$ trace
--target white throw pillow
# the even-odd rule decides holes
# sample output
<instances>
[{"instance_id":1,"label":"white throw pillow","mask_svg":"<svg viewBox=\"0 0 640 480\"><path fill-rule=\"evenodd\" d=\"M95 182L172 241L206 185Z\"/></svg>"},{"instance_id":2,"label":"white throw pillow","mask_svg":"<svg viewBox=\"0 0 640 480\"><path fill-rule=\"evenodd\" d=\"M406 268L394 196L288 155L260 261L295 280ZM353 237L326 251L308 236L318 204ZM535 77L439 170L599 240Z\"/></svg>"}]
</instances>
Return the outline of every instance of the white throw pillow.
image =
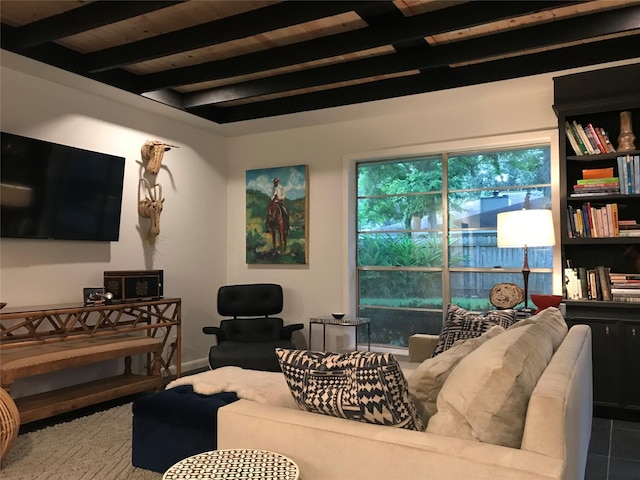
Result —
<instances>
[{"instance_id":1,"label":"white throw pillow","mask_svg":"<svg viewBox=\"0 0 640 480\"><path fill-rule=\"evenodd\" d=\"M428 422L427 432L518 448L521 444L528 402L532 392L553 354L555 343L559 344L566 335L567 327L560 313L539 318L529 325L513 328L487 341L460 361L443 386L437 400L437 412Z\"/></svg>"},{"instance_id":2,"label":"white throw pillow","mask_svg":"<svg viewBox=\"0 0 640 480\"><path fill-rule=\"evenodd\" d=\"M488 340L505 331L501 326L494 326L481 336L465 340L460 340L456 342L448 349L435 357L429 358L422 362L408 378L409 393L411 394L417 409L426 425L428 421L437 411L436 402L437 397L448 376L464 357Z\"/></svg>"},{"instance_id":3,"label":"white throw pillow","mask_svg":"<svg viewBox=\"0 0 640 480\"><path fill-rule=\"evenodd\" d=\"M553 341L553 350L556 351L566 335L567 331L567 326L561 313L556 307L549 307L542 311L525 319L519 321L507 328L510 329L532 324L539 322L547 322L548 327L554 330Z\"/></svg>"}]
</instances>

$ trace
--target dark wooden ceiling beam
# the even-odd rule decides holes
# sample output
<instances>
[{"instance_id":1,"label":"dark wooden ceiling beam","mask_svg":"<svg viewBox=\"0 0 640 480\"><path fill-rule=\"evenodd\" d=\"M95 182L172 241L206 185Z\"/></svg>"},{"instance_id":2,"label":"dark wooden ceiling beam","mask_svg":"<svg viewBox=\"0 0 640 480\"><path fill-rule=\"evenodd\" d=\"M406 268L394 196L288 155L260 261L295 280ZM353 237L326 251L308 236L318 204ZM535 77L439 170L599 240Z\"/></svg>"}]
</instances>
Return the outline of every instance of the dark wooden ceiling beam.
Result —
<instances>
[{"instance_id":1,"label":"dark wooden ceiling beam","mask_svg":"<svg viewBox=\"0 0 640 480\"><path fill-rule=\"evenodd\" d=\"M15 40L17 48L26 49L52 41L123 20L181 3L182 1L163 1L96 1L80 7L69 10L65 12L30 23L16 29Z\"/></svg>"},{"instance_id":2,"label":"dark wooden ceiling beam","mask_svg":"<svg viewBox=\"0 0 640 480\"><path fill-rule=\"evenodd\" d=\"M370 2L346 1L313 1L302 4L298 2L283 2L253 10L226 18L209 22L173 32L103 50L87 55L84 68L89 72L101 71L136 63L246 37L310 21L351 11L359 4L360 8Z\"/></svg>"},{"instance_id":3,"label":"dark wooden ceiling beam","mask_svg":"<svg viewBox=\"0 0 640 480\"><path fill-rule=\"evenodd\" d=\"M25 50L16 47L14 39L16 29L6 24L0 24L0 43L3 49L64 70L81 75L96 81L133 93L139 91L138 81L138 77L133 74L122 69L115 69L110 71L93 74L87 74L78 66L82 64L82 54L60 45L54 42L50 42L32 47L25 54Z\"/></svg>"},{"instance_id":4,"label":"dark wooden ceiling beam","mask_svg":"<svg viewBox=\"0 0 640 480\"><path fill-rule=\"evenodd\" d=\"M383 25L371 26L352 31L247 54L231 58L140 76L141 92L197 83L273 69L374 48L423 38L430 35L470 27L484 23L501 20L576 3L575 1L555 2L540 1L536 2L506 2L485 1L467 3L406 18ZM361 4L358 9L365 7Z\"/></svg>"},{"instance_id":5,"label":"dark wooden ceiling beam","mask_svg":"<svg viewBox=\"0 0 640 480\"><path fill-rule=\"evenodd\" d=\"M232 107L222 108L214 106L204 106L186 110L202 117L220 123L226 123L367 102L509 79L614 61L624 60L640 57L640 43L635 36L612 39L560 49L450 69L441 69L411 76L391 79L271 100Z\"/></svg>"},{"instance_id":6,"label":"dark wooden ceiling beam","mask_svg":"<svg viewBox=\"0 0 640 480\"><path fill-rule=\"evenodd\" d=\"M637 29L640 25L640 5L623 9L609 11L543 24L428 48L408 50L298 71L234 84L184 95L184 104L187 108L276 93L383 75L419 70L427 70L457 63L468 62L530 49L548 47Z\"/></svg>"}]
</instances>

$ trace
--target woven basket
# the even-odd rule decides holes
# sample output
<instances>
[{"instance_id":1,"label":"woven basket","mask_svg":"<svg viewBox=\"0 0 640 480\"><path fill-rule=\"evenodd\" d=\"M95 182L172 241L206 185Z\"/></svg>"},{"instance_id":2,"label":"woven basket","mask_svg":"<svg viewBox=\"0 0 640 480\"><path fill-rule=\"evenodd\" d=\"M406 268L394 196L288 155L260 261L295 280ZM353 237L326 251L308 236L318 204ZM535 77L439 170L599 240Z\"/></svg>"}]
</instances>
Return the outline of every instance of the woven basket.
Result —
<instances>
[{"instance_id":1,"label":"woven basket","mask_svg":"<svg viewBox=\"0 0 640 480\"><path fill-rule=\"evenodd\" d=\"M20 423L19 411L14 401L7 391L1 388L0 389L0 463L2 462L9 451L18 434Z\"/></svg>"}]
</instances>

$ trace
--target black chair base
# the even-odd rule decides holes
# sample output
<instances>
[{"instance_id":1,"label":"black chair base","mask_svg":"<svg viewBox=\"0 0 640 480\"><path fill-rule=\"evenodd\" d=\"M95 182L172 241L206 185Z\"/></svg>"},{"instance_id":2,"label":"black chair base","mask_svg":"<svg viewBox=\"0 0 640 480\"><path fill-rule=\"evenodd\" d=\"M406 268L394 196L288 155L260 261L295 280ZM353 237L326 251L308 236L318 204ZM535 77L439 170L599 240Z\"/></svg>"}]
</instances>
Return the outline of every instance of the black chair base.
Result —
<instances>
[{"instance_id":1,"label":"black chair base","mask_svg":"<svg viewBox=\"0 0 640 480\"><path fill-rule=\"evenodd\" d=\"M281 369L275 353L275 348L296 349L292 341L285 340L270 342L262 342L249 344L242 342L235 342L229 341L211 348L209 354L209 365L213 369L225 366L236 366L247 369L255 370L279 372Z\"/></svg>"}]
</instances>

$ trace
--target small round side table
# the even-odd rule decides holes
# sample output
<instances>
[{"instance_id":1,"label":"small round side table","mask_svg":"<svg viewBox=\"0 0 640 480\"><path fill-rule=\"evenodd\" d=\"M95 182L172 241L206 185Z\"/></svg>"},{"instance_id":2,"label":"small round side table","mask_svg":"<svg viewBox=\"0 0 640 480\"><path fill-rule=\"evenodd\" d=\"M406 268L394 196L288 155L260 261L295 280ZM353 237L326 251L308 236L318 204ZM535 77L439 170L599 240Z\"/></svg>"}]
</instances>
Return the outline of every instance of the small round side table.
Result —
<instances>
[{"instance_id":1,"label":"small round side table","mask_svg":"<svg viewBox=\"0 0 640 480\"><path fill-rule=\"evenodd\" d=\"M298 466L289 458L280 454L264 450L250 449L224 449L201 453L182 460L168 469L163 476L163 480L176 480L202 478L213 480L233 479L238 480L298 480L299 476Z\"/></svg>"},{"instance_id":2,"label":"small round side table","mask_svg":"<svg viewBox=\"0 0 640 480\"><path fill-rule=\"evenodd\" d=\"M20 418L18 409L13 399L6 390L0 387L0 463L2 462L9 451L18 434L20 423Z\"/></svg>"}]
</instances>

